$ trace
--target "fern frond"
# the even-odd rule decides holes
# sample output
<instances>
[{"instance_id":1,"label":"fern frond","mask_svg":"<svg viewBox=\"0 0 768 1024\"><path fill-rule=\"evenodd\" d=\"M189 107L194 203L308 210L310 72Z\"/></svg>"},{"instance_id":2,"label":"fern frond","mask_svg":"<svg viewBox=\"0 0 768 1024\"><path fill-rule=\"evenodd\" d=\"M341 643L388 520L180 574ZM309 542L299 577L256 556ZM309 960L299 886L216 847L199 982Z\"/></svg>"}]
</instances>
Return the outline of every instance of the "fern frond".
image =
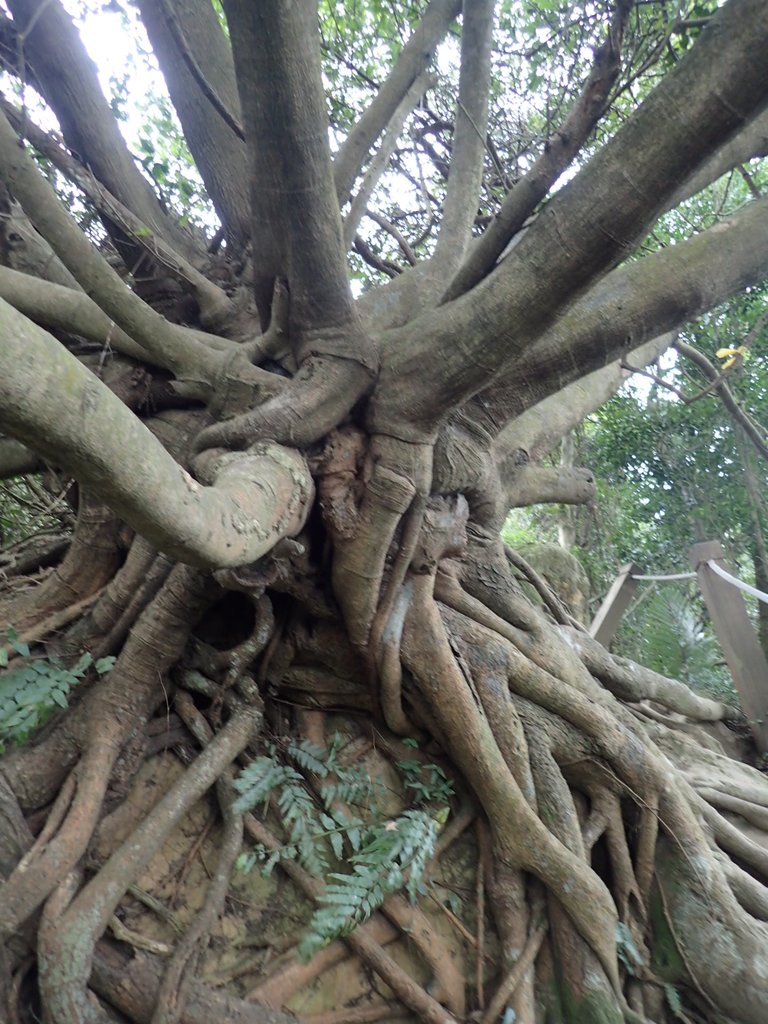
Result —
<instances>
[{"instance_id":1,"label":"fern frond","mask_svg":"<svg viewBox=\"0 0 768 1024\"><path fill-rule=\"evenodd\" d=\"M326 778L329 773L331 760L327 750L303 739L301 742L289 741L287 748L288 755L301 769L316 775L320 778Z\"/></svg>"},{"instance_id":2,"label":"fern frond","mask_svg":"<svg viewBox=\"0 0 768 1024\"><path fill-rule=\"evenodd\" d=\"M291 783L303 782L302 776L291 767L278 763L273 757L261 756L241 771L234 781L235 790L241 794L234 804L235 813L244 813L265 802L276 788Z\"/></svg>"},{"instance_id":3,"label":"fern frond","mask_svg":"<svg viewBox=\"0 0 768 1024\"><path fill-rule=\"evenodd\" d=\"M356 926L369 918L389 894L406 885L410 898L415 899L428 862L434 852L440 824L424 810L410 810L395 819L379 824L369 830L368 840L350 860L351 873L330 873L331 880L320 898L320 905L310 921L309 931L298 947L302 956L308 957L338 936L347 934Z\"/></svg>"}]
</instances>

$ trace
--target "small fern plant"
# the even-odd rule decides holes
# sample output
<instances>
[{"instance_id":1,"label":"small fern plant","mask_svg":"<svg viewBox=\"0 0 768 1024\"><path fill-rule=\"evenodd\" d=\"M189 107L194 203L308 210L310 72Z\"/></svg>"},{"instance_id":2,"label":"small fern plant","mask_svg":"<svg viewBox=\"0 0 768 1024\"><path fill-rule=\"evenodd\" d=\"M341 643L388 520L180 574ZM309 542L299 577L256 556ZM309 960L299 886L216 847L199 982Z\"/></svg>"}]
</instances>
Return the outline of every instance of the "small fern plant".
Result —
<instances>
[{"instance_id":1,"label":"small fern plant","mask_svg":"<svg viewBox=\"0 0 768 1024\"><path fill-rule=\"evenodd\" d=\"M257 846L239 859L240 868L249 871L261 860L263 874L269 874L280 860L294 860L316 877L325 878L326 886L299 947L299 954L307 959L338 936L345 935L371 916L389 894L404 887L413 901L417 896L448 810L446 804L453 790L441 768L415 760L399 762L404 788L415 804L394 818L385 816L380 809L381 783L374 782L362 767L344 765L338 758L342 738L335 736L326 751L305 742L288 744L286 754L292 765L280 760L274 748L243 770L234 782L239 795L234 808L241 813L273 802L287 833L287 843L273 852ZM322 782L317 798L308 784L309 775ZM346 871L330 871L331 857Z\"/></svg>"},{"instance_id":2,"label":"small fern plant","mask_svg":"<svg viewBox=\"0 0 768 1024\"><path fill-rule=\"evenodd\" d=\"M6 631L4 644L0 644L0 754L8 743L21 744L59 708L67 708L70 691L78 684L92 667L100 675L109 672L116 659L112 657L98 659L95 664L90 654L84 653L73 666L66 666L57 658L33 658L27 643L19 638L15 630L9 626ZM16 654L20 663L9 668L9 651Z\"/></svg>"}]
</instances>

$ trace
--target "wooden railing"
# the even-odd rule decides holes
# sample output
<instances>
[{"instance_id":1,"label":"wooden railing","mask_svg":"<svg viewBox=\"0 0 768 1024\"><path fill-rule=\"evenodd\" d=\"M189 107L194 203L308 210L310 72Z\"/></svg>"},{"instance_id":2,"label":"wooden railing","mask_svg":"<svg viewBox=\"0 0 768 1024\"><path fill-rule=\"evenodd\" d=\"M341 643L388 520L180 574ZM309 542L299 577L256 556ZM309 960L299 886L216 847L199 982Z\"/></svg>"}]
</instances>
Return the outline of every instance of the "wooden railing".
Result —
<instances>
[{"instance_id":1,"label":"wooden railing","mask_svg":"<svg viewBox=\"0 0 768 1024\"><path fill-rule=\"evenodd\" d=\"M688 553L694 572L664 577L648 577L633 563L623 566L594 618L589 630L590 634L605 646L609 647L641 579L667 579L696 578L727 664L758 749L762 753L768 753L768 661L750 619L738 582L725 563L725 555L720 542L710 541L694 545ZM767 601L768 596L750 587L746 589Z\"/></svg>"}]
</instances>

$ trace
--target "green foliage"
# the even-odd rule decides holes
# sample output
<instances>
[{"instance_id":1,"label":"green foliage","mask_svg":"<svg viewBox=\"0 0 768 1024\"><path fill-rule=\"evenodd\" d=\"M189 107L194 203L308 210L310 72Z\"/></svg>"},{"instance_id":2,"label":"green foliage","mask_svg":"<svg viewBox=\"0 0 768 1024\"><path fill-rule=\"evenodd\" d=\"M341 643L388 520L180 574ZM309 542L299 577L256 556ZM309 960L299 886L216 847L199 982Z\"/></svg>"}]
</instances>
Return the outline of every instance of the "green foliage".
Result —
<instances>
[{"instance_id":1,"label":"green foliage","mask_svg":"<svg viewBox=\"0 0 768 1024\"><path fill-rule=\"evenodd\" d=\"M555 518L551 511L542 506L522 509L515 508L509 512L501 533L503 542L514 549L522 546L544 542L557 542L557 536Z\"/></svg>"},{"instance_id":2,"label":"green foliage","mask_svg":"<svg viewBox=\"0 0 768 1024\"><path fill-rule=\"evenodd\" d=\"M621 392L576 430L576 463L591 467L599 484L596 502L573 511L578 558L588 571L596 607L612 583L620 566L633 561L648 575L689 571L688 550L698 540L720 540L736 573L747 582L756 582L761 542L768 534L768 504L748 483L752 476L760 485L765 479L765 467L699 371L671 352L650 369L656 379L634 377ZM621 654L722 700L734 700L732 686L697 587L669 582L653 590L645 583L611 646ZM768 328L763 321L768 305L765 288L755 288L719 307L687 327L682 337L717 364L716 351L748 344L750 359L728 371L727 383L742 408L760 424L768 398ZM530 540L553 539L559 511L553 505L512 511L502 537L515 548ZM743 189L734 182L717 185L720 212L745 199ZM653 244L662 244L691 227L668 220ZM707 222L696 202L688 210L704 228ZM758 615L757 604L746 599L754 618Z\"/></svg>"},{"instance_id":3,"label":"green foliage","mask_svg":"<svg viewBox=\"0 0 768 1024\"><path fill-rule=\"evenodd\" d=\"M613 646L616 653L624 654L662 674L683 681L695 690L732 703L738 702L730 675L725 667L719 643L705 620L697 587L681 589L680 584L670 584L651 592L645 600L641 599L629 614Z\"/></svg>"},{"instance_id":4,"label":"green foliage","mask_svg":"<svg viewBox=\"0 0 768 1024\"><path fill-rule=\"evenodd\" d=\"M453 793L453 787L443 771L438 765L432 764L425 765L417 760L401 760L395 764L402 774L405 789L411 792L418 803L425 804L431 802L443 803L449 800Z\"/></svg>"},{"instance_id":5,"label":"green foliage","mask_svg":"<svg viewBox=\"0 0 768 1024\"><path fill-rule=\"evenodd\" d=\"M643 964L643 959L636 945L629 929L623 922L619 921L616 926L616 946L617 956L629 974L636 975Z\"/></svg>"},{"instance_id":6,"label":"green foliage","mask_svg":"<svg viewBox=\"0 0 768 1024\"><path fill-rule=\"evenodd\" d=\"M667 982L664 987L665 1000L673 1014L683 1020L687 1019L683 1014L682 1001L677 989L672 985Z\"/></svg>"},{"instance_id":7,"label":"green foliage","mask_svg":"<svg viewBox=\"0 0 768 1024\"><path fill-rule=\"evenodd\" d=\"M143 114L142 127L136 143L141 166L154 184L164 204L176 213L182 225L191 225L210 230L216 222L215 215L193 161L170 101L166 96L153 94L148 97Z\"/></svg>"},{"instance_id":8,"label":"green foliage","mask_svg":"<svg viewBox=\"0 0 768 1024\"><path fill-rule=\"evenodd\" d=\"M21 664L10 667L0 677L0 753L8 742L21 744L59 708L67 708L70 692L84 677L92 667L100 676L110 671L116 660L111 657L99 659L95 662L89 653L83 654L74 665L68 667L56 658L36 658L31 655L28 644L20 640L15 630L9 626L6 631L6 645L0 647L0 669L9 666L9 647L21 660Z\"/></svg>"},{"instance_id":9,"label":"green foliage","mask_svg":"<svg viewBox=\"0 0 768 1024\"><path fill-rule=\"evenodd\" d=\"M380 822L369 829L363 847L348 860L353 871L344 873L333 872L328 876L335 881L327 883L307 932L299 946L300 955L307 959L335 938L348 933L371 916L388 895L405 885L411 899L415 899L428 862L435 849L440 823L425 810L408 810L398 817L385 823Z\"/></svg>"},{"instance_id":10,"label":"green foliage","mask_svg":"<svg viewBox=\"0 0 768 1024\"><path fill-rule=\"evenodd\" d=\"M288 841L281 847L271 851L260 845L240 858L237 866L248 872L259 861L266 876L280 860L295 860L312 875L329 879L299 950L307 957L339 935L345 934L370 916L388 894L405 886L411 898L415 898L447 812L446 803L454 792L441 767L415 759L398 762L404 789L415 805L393 818L381 810L384 785L373 780L363 766L345 765L340 757L341 739L337 734L326 751L306 742L289 742L282 760L274 747L245 768L235 780L237 813L271 805L284 825ZM308 782L311 776L319 781L317 797ZM350 870L330 871L332 860Z\"/></svg>"},{"instance_id":11,"label":"green foliage","mask_svg":"<svg viewBox=\"0 0 768 1024\"><path fill-rule=\"evenodd\" d=\"M240 865L246 871L259 859L265 859L264 874L269 874L279 859L296 859L312 874L321 875L328 867L327 853L320 841L328 832L336 829L336 823L326 814L318 812L314 801L305 787L305 778L292 767L267 756L258 758L242 772L234 784L241 795L235 805L235 810L241 812L267 802L272 793L276 792L276 804L279 815L288 834L288 845L269 854L262 848L242 859Z\"/></svg>"},{"instance_id":12,"label":"green foliage","mask_svg":"<svg viewBox=\"0 0 768 1024\"><path fill-rule=\"evenodd\" d=\"M57 496L43 489L37 477L25 476L8 479L0 482L0 549L43 531L54 530L59 531L67 528L74 518L72 511L63 499L63 495Z\"/></svg>"}]
</instances>

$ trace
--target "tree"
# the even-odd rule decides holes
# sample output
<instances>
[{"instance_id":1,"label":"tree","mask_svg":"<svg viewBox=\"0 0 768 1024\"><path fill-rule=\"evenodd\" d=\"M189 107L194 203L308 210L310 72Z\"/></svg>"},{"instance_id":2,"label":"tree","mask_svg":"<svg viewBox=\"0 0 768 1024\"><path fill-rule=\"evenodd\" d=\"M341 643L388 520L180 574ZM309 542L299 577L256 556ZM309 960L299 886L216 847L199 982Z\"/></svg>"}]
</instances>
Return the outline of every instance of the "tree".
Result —
<instances>
[{"instance_id":1,"label":"tree","mask_svg":"<svg viewBox=\"0 0 768 1024\"><path fill-rule=\"evenodd\" d=\"M756 288L679 332L676 347L661 363L634 379L577 431L578 460L594 469L600 494L594 506L573 510L577 543L590 571L594 593L604 594L615 578L615 565L636 562L649 574L689 571L687 552L694 542L717 536L725 545L728 560L741 576L765 592L765 510L764 505L765 449L759 424L765 391L762 322L763 295ZM707 673L701 660L709 646L712 665L722 663L722 654L713 635L702 645L698 624L705 612L698 585L678 582L654 595L646 587L638 597L637 614L628 614L611 648L679 679L686 647L691 659L684 678L694 686L705 684ZM752 605L764 650L767 606L757 601ZM710 680L721 688L732 684L723 664ZM719 371L705 355L718 352L728 368ZM535 527L547 529L551 513L537 514Z\"/></svg>"},{"instance_id":2,"label":"tree","mask_svg":"<svg viewBox=\"0 0 768 1024\"><path fill-rule=\"evenodd\" d=\"M675 330L767 276L767 200L759 197L671 247L643 244L656 220L731 168L765 152L768 29L761 0L682 6L670 20L668 5L499 4L495 50L493 0L344 5L237 0L138 0L124 15L142 21L220 230L206 238L204 216L187 205L195 173L178 180L147 143L144 177L130 153L78 34L59 0L8 0L2 52L7 74L22 83L22 107L4 101L0 118L0 177L5 185L0 349L2 476L53 471L77 516L69 545L34 537L7 568L0 620L7 624L0 850L3 991L10 1020L41 1007L54 1024L111 1020L283 1020L280 1011L222 994L194 970L225 902L245 831L319 909L313 945L329 944L306 968L280 964L254 991L278 1008L296 985L353 951L398 1003L348 1008L342 991L333 1021L411 1014L424 1022L454 1020L479 1007L487 1021L764 1020L768 869L763 848L731 819L764 829L768 787L759 773L677 733L657 706L698 721L722 722L738 712L604 651L545 590L544 611L524 597L499 532L510 506L590 499L595 484L587 470L548 467L545 455L624 380L623 358L643 367L667 347ZM215 864L198 913L171 949L136 935L137 899L172 922L169 906L135 885L178 824L215 783L220 813ZM450 910L478 964L469 969L418 899L434 889L426 859L469 849L478 896ZM356 817L354 751L399 763L399 789L421 797L411 809L384 811L380 794ZM444 38L459 56L458 93L429 76L432 57ZM34 89L57 118L60 137L39 130L25 100ZM408 968L384 947L403 932L416 949ZM325 879L317 861L326 839L341 868ZM449 776L458 793L439 838ZM14 743L63 703L32 741ZM232 764L246 766L233 800ZM459 838L474 819L477 839ZM395 891L407 881L413 905Z\"/></svg>"}]
</instances>

